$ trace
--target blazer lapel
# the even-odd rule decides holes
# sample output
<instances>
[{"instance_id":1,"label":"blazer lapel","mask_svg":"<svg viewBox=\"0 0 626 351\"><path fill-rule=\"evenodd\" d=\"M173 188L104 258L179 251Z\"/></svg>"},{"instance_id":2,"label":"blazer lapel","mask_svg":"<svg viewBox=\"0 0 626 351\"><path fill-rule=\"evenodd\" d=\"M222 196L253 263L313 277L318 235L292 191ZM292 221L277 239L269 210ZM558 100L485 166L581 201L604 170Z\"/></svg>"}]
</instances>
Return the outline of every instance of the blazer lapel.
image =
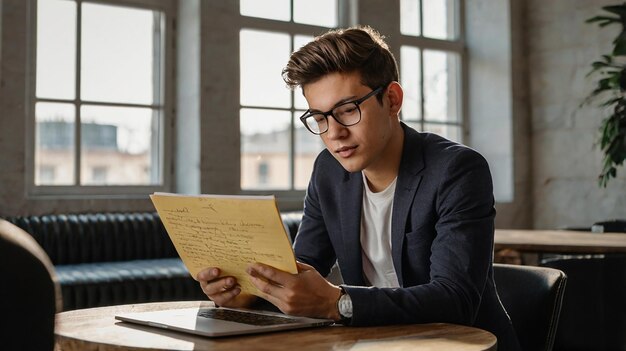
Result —
<instances>
[{"instance_id":1,"label":"blazer lapel","mask_svg":"<svg viewBox=\"0 0 626 351\"><path fill-rule=\"evenodd\" d=\"M347 284L354 285L365 285L362 269L362 257L360 239L360 225L361 217L363 185L361 172L351 173L346 173L343 184L345 191L340 192L342 196L341 207L342 215L339 216L342 230L343 250L343 255L346 259L344 263L348 267L341 267L344 280Z\"/></svg>"},{"instance_id":2,"label":"blazer lapel","mask_svg":"<svg viewBox=\"0 0 626 351\"><path fill-rule=\"evenodd\" d=\"M391 229L392 241L392 257L395 270L400 286L403 286L402 261L402 256L406 224L411 206L422 177L419 173L424 167L424 163L421 144L421 138L420 134L411 129L409 129L402 123L405 134L403 152L396 185L392 214L392 225Z\"/></svg>"}]
</instances>

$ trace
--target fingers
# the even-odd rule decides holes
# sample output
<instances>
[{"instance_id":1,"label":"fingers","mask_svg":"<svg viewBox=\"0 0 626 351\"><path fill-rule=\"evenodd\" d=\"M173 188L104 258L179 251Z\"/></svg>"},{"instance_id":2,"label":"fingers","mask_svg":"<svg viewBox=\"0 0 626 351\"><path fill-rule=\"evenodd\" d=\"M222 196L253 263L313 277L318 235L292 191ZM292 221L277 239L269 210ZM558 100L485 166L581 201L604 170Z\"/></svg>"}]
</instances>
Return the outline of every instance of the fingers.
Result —
<instances>
[{"instance_id":1,"label":"fingers","mask_svg":"<svg viewBox=\"0 0 626 351\"><path fill-rule=\"evenodd\" d=\"M279 308L283 313L293 315L323 317L334 316L337 298L340 293L340 289L332 285L311 266L303 263L297 263L299 274L290 274L266 265L256 263L250 265L247 270L252 284L261 292L261 296Z\"/></svg>"},{"instance_id":2,"label":"fingers","mask_svg":"<svg viewBox=\"0 0 626 351\"><path fill-rule=\"evenodd\" d=\"M294 311L295 302L293 301L295 297L295 292L292 288L297 282L297 276L260 263L254 263L248 267L247 272L250 277L250 281L261 293L262 297L277 307L283 312L291 315Z\"/></svg>"},{"instance_id":3,"label":"fingers","mask_svg":"<svg viewBox=\"0 0 626 351\"><path fill-rule=\"evenodd\" d=\"M220 272L219 268L214 267L210 267L203 270L198 273L196 278L199 282L206 281L210 281L218 277L220 273Z\"/></svg>"},{"instance_id":4,"label":"fingers","mask_svg":"<svg viewBox=\"0 0 626 351\"><path fill-rule=\"evenodd\" d=\"M279 306L277 305L280 301L279 297L274 296L279 294L278 289L282 289L280 287L276 286L262 278L252 275L251 274L250 279L251 283L262 293L262 297L270 302L275 305Z\"/></svg>"},{"instance_id":5,"label":"fingers","mask_svg":"<svg viewBox=\"0 0 626 351\"><path fill-rule=\"evenodd\" d=\"M197 278L203 291L207 297L218 305L221 306L229 305L241 292L241 290L237 283L236 278L228 276L224 277L219 277L221 271L217 268L213 267L212 268L208 268L198 273Z\"/></svg>"},{"instance_id":6,"label":"fingers","mask_svg":"<svg viewBox=\"0 0 626 351\"><path fill-rule=\"evenodd\" d=\"M292 281L293 281L294 277L292 274L279 270L267 265L259 263L254 263L249 265L247 269L247 273L252 277L260 278L260 279L270 283L271 284L279 286L289 286Z\"/></svg>"}]
</instances>

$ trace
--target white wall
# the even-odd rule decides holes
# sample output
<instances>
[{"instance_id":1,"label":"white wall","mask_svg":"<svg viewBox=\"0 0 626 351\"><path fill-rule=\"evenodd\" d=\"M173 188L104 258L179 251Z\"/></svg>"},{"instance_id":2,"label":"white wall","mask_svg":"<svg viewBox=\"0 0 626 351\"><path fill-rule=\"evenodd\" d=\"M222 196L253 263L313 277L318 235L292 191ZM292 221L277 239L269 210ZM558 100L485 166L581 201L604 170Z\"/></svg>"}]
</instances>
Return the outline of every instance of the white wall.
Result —
<instances>
[{"instance_id":1,"label":"white wall","mask_svg":"<svg viewBox=\"0 0 626 351\"><path fill-rule=\"evenodd\" d=\"M596 25L584 24L585 20L601 13L601 7L616 2L610 0L582 1L560 0L543 1L531 0L528 4L528 54L532 124L534 228L553 228L565 226L590 226L593 222L615 218L626 219L626 167L618 170L618 179L611 180L606 190L597 186L597 176L601 168L601 151L593 147L602 115L596 107L590 106L579 108L580 103L593 88L593 80L585 77L592 62L611 50L611 42L619 30L618 26L599 29Z\"/></svg>"},{"instance_id":2,"label":"white wall","mask_svg":"<svg viewBox=\"0 0 626 351\"><path fill-rule=\"evenodd\" d=\"M200 25L201 21L200 0L188 0L179 2L178 22L185 25L178 25L177 40L177 96L176 141L177 147L174 152L175 158L175 179L177 192L188 194L200 194L200 144L201 136L200 129L201 123L199 110L201 103L200 70L201 64L200 60L201 40Z\"/></svg>"},{"instance_id":3,"label":"white wall","mask_svg":"<svg viewBox=\"0 0 626 351\"><path fill-rule=\"evenodd\" d=\"M476 0L467 2L467 44L469 55L469 77L468 81L469 109L469 123L470 127L469 144L483 154L490 164L494 182L494 193L498 202L514 202L513 179L513 136L512 132L513 110L512 85L511 12L508 0ZM490 17L491 21L484 21L483 16Z\"/></svg>"},{"instance_id":4,"label":"white wall","mask_svg":"<svg viewBox=\"0 0 626 351\"><path fill-rule=\"evenodd\" d=\"M532 203L530 195L531 174L530 159L526 63L524 56L524 39L525 3L513 0L475 0L466 2L466 43L468 50L468 95L469 145L481 152L489 162L494 181L494 193L497 204L496 226L510 228L528 228L532 221Z\"/></svg>"}]
</instances>

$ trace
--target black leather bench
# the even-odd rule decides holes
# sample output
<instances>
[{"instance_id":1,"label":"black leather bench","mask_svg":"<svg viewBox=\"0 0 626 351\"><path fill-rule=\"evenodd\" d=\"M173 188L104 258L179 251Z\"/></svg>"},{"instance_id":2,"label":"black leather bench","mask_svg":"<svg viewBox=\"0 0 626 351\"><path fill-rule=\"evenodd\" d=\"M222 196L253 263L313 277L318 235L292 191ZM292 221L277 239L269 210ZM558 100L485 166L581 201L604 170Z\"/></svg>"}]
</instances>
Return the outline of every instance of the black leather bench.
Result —
<instances>
[{"instance_id":1,"label":"black leather bench","mask_svg":"<svg viewBox=\"0 0 626 351\"><path fill-rule=\"evenodd\" d=\"M8 220L31 234L48 255L55 266L63 296L64 310L121 304L160 301L189 300L206 299L197 282L193 280L177 254L157 214L153 213L98 213L96 214L81 214L30 216L8 218ZM291 238L295 237L301 218L301 213L288 213L281 216Z\"/></svg>"}]
</instances>

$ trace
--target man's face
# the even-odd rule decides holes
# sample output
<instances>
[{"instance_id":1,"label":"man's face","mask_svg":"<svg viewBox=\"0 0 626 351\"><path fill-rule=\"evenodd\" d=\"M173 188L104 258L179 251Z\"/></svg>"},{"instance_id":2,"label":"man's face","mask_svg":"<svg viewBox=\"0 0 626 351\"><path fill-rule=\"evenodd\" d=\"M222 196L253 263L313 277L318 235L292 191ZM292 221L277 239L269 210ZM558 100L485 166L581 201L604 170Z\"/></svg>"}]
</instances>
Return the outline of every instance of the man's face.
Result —
<instances>
[{"instance_id":1,"label":"man's face","mask_svg":"<svg viewBox=\"0 0 626 351\"><path fill-rule=\"evenodd\" d=\"M332 116L328 116L329 130L320 136L326 147L348 172L357 172L365 169L375 171L385 166L385 159L390 151L389 144L393 129L398 127L397 115L390 111L387 99L383 99L382 106L375 95L360 104L361 119L358 124L347 127L339 124ZM310 111L318 111L325 112L344 102L357 100L371 92L371 88L362 84L358 73L347 74L333 73L303 87Z\"/></svg>"}]
</instances>

